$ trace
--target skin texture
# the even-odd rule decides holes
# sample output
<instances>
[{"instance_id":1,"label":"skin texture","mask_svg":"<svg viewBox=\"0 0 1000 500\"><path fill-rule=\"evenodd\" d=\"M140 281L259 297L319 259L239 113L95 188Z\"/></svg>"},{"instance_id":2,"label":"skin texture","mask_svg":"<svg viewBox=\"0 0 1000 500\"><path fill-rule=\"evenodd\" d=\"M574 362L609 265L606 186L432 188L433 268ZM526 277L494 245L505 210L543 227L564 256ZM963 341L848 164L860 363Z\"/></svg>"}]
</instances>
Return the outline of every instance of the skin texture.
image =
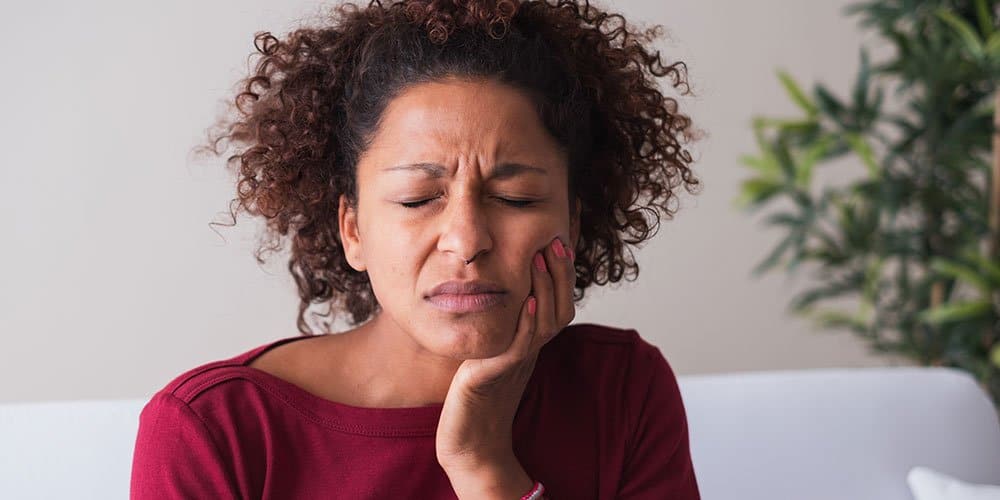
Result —
<instances>
[{"instance_id":1,"label":"skin texture","mask_svg":"<svg viewBox=\"0 0 1000 500\"><path fill-rule=\"evenodd\" d=\"M513 88L498 83L455 80L414 85L389 103L376 136L358 163L358 212L348 209L345 198L341 200L340 222L347 261L358 271L367 271L383 311L352 334L364 334L367 358L378 366L384 384L397 389L401 403L441 403L462 360L498 356L511 344L521 307L532 288L531 264L535 254L557 237L567 242L578 237L568 210L565 161L556 144L546 133L527 98ZM456 314L440 311L423 299L432 287L449 280L485 279L500 284L507 292L501 305L483 313ZM484 180L496 165L508 162L525 164L545 169L545 175L523 174L506 179ZM387 167L420 162L440 164L448 171L436 180L419 171L382 171ZM510 207L497 198L540 200L527 208ZM405 208L398 203L432 199L418 208ZM463 261L478 253L468 266Z\"/></svg>"},{"instance_id":2,"label":"skin texture","mask_svg":"<svg viewBox=\"0 0 1000 500\"><path fill-rule=\"evenodd\" d=\"M351 359L368 361L369 366L356 365L357 373L387 406L408 406L445 402L437 434L437 457L462 498L518 498L532 483L513 455L511 433L513 418L540 349L575 317L572 287L575 275L569 250L579 234L579 206L569 212L566 161L559 147L544 129L529 99L515 88L492 81L447 80L411 86L389 103L377 133L358 165L359 202L356 211L342 199L338 216L347 260L358 271L367 271L383 311L370 321L342 337L356 350ZM502 304L486 311L460 314L437 310L424 298L435 285L450 280L487 279L505 288ZM544 172L489 179L494 168L509 162L539 167ZM388 167L415 163L433 163L445 168L439 178L418 170L383 170ZM498 198L536 201L524 208L509 205ZM528 312L529 295L537 302L534 314ZM399 204L431 200L414 209ZM534 265L536 255L545 263L543 271ZM467 266L464 261L475 254L476 258Z\"/></svg>"},{"instance_id":3,"label":"skin texture","mask_svg":"<svg viewBox=\"0 0 1000 500\"><path fill-rule=\"evenodd\" d=\"M387 105L402 88L449 75L510 81L530 92L546 129L565 147L570 158L574 194L582 201L581 233L577 247L575 295L580 302L591 287L638 279L639 269L633 250L656 234L664 218L671 219L678 210L681 189L693 193L701 184L690 167L694 160L686 145L702 136L671 94L692 95L684 61L667 62L652 42L662 34L662 26L640 27L614 12L574 0L556 2L507 0L393 0L360 6L348 1L335 6L325 15L282 36L260 31L254 37L253 69L239 83L228 110L220 116L197 151L223 158L237 181L236 197L229 201L229 222L213 222L209 225L235 226L240 212L263 221L256 258L263 265L271 254L283 260L293 278L299 299L296 326L303 335L334 332L343 318L351 329L369 321L381 308L367 273L359 273L347 260L336 215L341 193L357 201L357 165ZM279 253L287 244L289 256Z\"/></svg>"},{"instance_id":4,"label":"skin texture","mask_svg":"<svg viewBox=\"0 0 1000 500\"><path fill-rule=\"evenodd\" d=\"M303 27L279 38L266 31L254 36L256 64L232 101L235 113L218 121L205 150L226 156L238 180L237 197L229 203L233 225L239 211L264 218L266 226L257 260L291 242L289 265L300 299L297 326L302 335L331 332L336 319L346 317L353 330L278 346L252 364L331 401L371 408L416 407L444 403L436 441L438 456L461 498L520 498L528 478L510 451L509 423L539 347L573 319L572 283L580 301L588 287L637 278L639 269L629 250L654 235L662 215L672 217L679 187L698 188L684 144L699 135L674 98L663 95L659 79L688 96L685 63L666 64L650 43L657 29L637 29L620 16L584 2L554 2L409 0L340 5L325 25ZM485 313L458 315L435 310L423 297L432 286L448 280L492 280L507 289L503 304ZM531 257L557 237L580 252L568 263L551 250L544 251L545 273L530 268ZM516 161L541 168L546 175L486 180L497 167ZM441 164L442 174L434 179L381 169L415 161ZM516 90L484 78L506 78L532 90L541 114ZM529 209L504 205L497 196L538 199ZM538 295L537 314L529 320L523 309L528 293ZM565 173L571 159L576 200L568 200ZM429 200L428 205L410 210L398 203ZM450 72L461 78L417 84ZM309 313L318 304L328 305L327 314ZM554 133L569 153L560 150L547 132ZM347 206L342 192L360 204Z\"/></svg>"},{"instance_id":5,"label":"skin texture","mask_svg":"<svg viewBox=\"0 0 1000 500\"><path fill-rule=\"evenodd\" d=\"M383 311L358 328L281 346L256 359L252 365L331 400L360 407L414 407L444 403L436 437L436 455L460 499L518 498L531 488L532 479L515 458L512 445L512 422L541 347L574 319L573 284L576 277L571 249L579 235L579 202L569 211L565 156L543 127L529 99L514 87L491 81L452 79L410 86L387 106L377 132L358 165L359 204L354 208L342 197L337 217L348 262L359 271L367 271ZM489 280L506 290L502 304L483 312L457 314L436 309L424 299L431 288L446 280ZM508 163L528 165L543 171L489 179L495 167ZM435 179L421 170L384 170L389 167L417 163L440 164L444 171ZM535 201L524 209L507 204L498 198ZM399 204L431 200L412 209ZM533 314L528 310L529 301L535 301Z\"/></svg>"}]
</instances>

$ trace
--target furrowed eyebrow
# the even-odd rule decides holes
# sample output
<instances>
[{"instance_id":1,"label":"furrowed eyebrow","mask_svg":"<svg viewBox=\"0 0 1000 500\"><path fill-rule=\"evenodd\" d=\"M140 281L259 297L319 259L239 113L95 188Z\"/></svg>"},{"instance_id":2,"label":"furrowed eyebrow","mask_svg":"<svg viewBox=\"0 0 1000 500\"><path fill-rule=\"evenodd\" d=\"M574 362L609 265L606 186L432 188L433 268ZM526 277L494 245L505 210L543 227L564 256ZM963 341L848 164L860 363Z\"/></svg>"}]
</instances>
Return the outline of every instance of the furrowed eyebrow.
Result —
<instances>
[{"instance_id":1,"label":"furrowed eyebrow","mask_svg":"<svg viewBox=\"0 0 1000 500\"><path fill-rule=\"evenodd\" d=\"M383 168L382 171L421 171L425 172L427 176L434 178L440 178L444 176L446 170L442 165L429 163L415 163L413 164L406 164Z\"/></svg>"},{"instance_id":2,"label":"furrowed eyebrow","mask_svg":"<svg viewBox=\"0 0 1000 500\"><path fill-rule=\"evenodd\" d=\"M533 173L537 175L548 176L548 171L542 168L533 166L516 163L506 163L496 166L487 177L489 179L503 179L513 177L520 175Z\"/></svg>"},{"instance_id":3,"label":"furrowed eyebrow","mask_svg":"<svg viewBox=\"0 0 1000 500\"><path fill-rule=\"evenodd\" d=\"M539 175L548 176L548 171L542 168L518 163L506 163L496 166L487 177L487 179L503 179L525 174L533 173ZM406 164L383 168L382 171L422 171L428 176L432 178L441 178L446 175L446 171L445 167L439 164L427 163L415 163L413 164Z\"/></svg>"}]
</instances>

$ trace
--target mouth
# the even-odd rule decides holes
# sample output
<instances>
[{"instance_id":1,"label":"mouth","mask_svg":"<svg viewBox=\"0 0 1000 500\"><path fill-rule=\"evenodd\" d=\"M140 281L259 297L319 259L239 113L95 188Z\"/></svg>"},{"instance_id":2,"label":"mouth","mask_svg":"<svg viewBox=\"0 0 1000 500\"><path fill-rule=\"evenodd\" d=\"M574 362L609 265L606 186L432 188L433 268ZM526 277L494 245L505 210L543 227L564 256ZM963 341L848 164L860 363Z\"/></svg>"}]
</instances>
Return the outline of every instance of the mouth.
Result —
<instances>
[{"instance_id":1,"label":"mouth","mask_svg":"<svg viewBox=\"0 0 1000 500\"><path fill-rule=\"evenodd\" d=\"M461 294L445 293L431 296L426 298L429 303L436 308L445 312L454 313L470 313L487 311L501 304L503 300L505 293L501 292L494 292L490 293L479 293Z\"/></svg>"},{"instance_id":2,"label":"mouth","mask_svg":"<svg viewBox=\"0 0 1000 500\"><path fill-rule=\"evenodd\" d=\"M503 303L507 291L498 283L482 279L473 279L468 281L452 280L441 283L434 287L425 297L430 304L439 310L450 313L471 313L487 311Z\"/></svg>"}]
</instances>

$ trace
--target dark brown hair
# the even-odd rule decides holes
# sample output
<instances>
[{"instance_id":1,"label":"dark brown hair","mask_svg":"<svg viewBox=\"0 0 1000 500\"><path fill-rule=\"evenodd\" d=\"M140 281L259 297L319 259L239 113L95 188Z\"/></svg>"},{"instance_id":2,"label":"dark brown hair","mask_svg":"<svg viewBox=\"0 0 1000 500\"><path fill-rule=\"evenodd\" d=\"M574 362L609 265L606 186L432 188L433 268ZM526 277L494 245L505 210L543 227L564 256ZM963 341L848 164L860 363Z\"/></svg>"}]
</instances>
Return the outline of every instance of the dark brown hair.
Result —
<instances>
[{"instance_id":1,"label":"dark brown hair","mask_svg":"<svg viewBox=\"0 0 1000 500\"><path fill-rule=\"evenodd\" d=\"M267 32L255 34L255 68L241 81L230 112L210 131L208 149L219 156L234 146L227 163L237 176L237 196L229 204L233 225L239 210L266 218L266 234L255 255L261 264L263 252L281 250L286 235L292 241L289 267L301 298L297 324L301 334L313 334L304 317L310 304L328 304L327 317L343 310L354 326L367 320L379 307L366 272L357 272L347 262L340 239L337 214L340 194L357 203L356 162L372 138L386 104L409 85L448 77L490 79L517 87L532 99L545 127L568 153L570 204L578 196L582 204L580 238L577 245L575 300L581 300L587 286L637 278L639 269L628 246L640 244L656 233L661 215L672 219L679 185L691 192L700 184L689 168L692 158L683 145L697 138L689 117L679 112L676 100L661 93L657 78L669 76L673 88L690 95L684 62L666 65L648 45L660 34L661 26L639 31L620 15L605 12L586 1L422 0L375 2L363 8L351 3L339 5L317 26L302 26L280 39Z\"/></svg>"}]
</instances>

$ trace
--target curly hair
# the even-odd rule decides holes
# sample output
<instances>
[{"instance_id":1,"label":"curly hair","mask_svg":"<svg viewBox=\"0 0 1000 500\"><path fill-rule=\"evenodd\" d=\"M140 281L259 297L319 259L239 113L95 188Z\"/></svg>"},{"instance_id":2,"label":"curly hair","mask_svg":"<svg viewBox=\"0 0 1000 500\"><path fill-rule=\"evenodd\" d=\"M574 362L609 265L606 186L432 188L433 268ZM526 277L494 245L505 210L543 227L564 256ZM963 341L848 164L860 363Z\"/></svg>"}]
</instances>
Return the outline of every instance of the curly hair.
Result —
<instances>
[{"instance_id":1,"label":"curly hair","mask_svg":"<svg viewBox=\"0 0 1000 500\"><path fill-rule=\"evenodd\" d=\"M266 218L265 233L255 255L260 264L265 252L282 250L285 236L292 241L288 266L301 297L297 325L303 335L314 334L305 317L310 304L328 304L327 317L345 311L354 326L367 320L380 308L366 273L351 268L344 254L336 215L342 193L352 206L357 204L356 162L371 140L387 103L409 85L452 77L495 80L516 87L529 96L546 128L568 154L570 204L578 196L581 206L574 300L581 301L588 286L638 278L638 266L628 245L638 245L657 233L661 215L672 219L679 185L694 193L700 182L688 167L693 158L683 146L699 136L688 116L679 112L677 100L661 93L657 78L669 76L680 96L691 94L683 61L666 65L648 45L661 34L662 26L639 30L626 23L624 17L575 0L400 0L387 4L374 0L364 9L348 2L332 9L319 26L300 26L281 39L266 31L255 34L254 68L239 83L229 112L210 129L206 149L220 157L233 148L226 164L237 176L236 197L228 204L233 226L238 211Z\"/></svg>"}]
</instances>

